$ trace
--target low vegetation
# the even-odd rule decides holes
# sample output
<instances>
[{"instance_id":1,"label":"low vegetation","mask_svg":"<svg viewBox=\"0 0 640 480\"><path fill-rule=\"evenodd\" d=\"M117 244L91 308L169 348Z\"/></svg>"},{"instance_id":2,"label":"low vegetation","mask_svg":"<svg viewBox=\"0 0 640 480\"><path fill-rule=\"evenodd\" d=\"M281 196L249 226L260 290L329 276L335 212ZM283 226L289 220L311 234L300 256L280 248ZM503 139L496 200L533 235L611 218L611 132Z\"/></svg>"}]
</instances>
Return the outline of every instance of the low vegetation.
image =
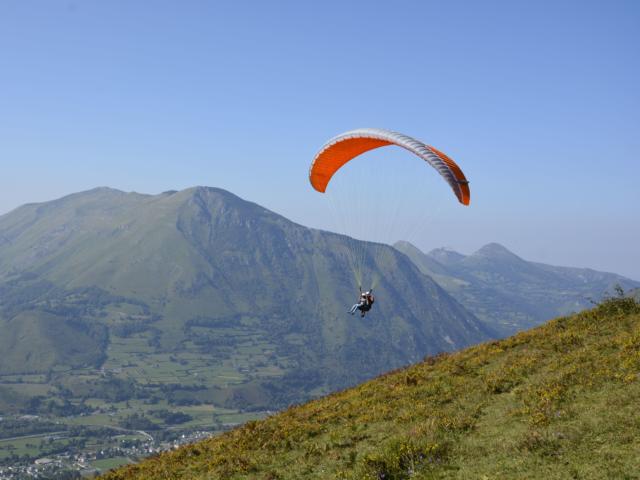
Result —
<instances>
[{"instance_id":1,"label":"low vegetation","mask_svg":"<svg viewBox=\"0 0 640 480\"><path fill-rule=\"evenodd\" d=\"M253 421L219 436L108 473L105 479L229 478L289 479L310 478L366 479L451 478L638 478L640 467L640 418L636 412L640 401L640 306L633 298L613 298L588 311L568 317L559 318L537 328L500 341L489 342L460 352L426 358L422 363L390 373L353 388L301 405L260 421Z\"/></svg>"}]
</instances>

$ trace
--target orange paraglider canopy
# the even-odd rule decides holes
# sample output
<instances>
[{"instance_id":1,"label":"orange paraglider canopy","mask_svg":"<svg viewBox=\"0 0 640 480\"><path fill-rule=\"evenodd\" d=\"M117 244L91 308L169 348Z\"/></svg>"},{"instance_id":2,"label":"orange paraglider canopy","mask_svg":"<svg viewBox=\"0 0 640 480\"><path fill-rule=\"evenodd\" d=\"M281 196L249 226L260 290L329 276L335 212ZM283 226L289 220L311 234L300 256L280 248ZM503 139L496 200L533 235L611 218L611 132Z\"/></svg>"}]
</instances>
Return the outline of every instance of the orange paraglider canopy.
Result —
<instances>
[{"instance_id":1,"label":"orange paraglider canopy","mask_svg":"<svg viewBox=\"0 0 640 480\"><path fill-rule=\"evenodd\" d=\"M399 133L380 129L359 129L341 134L327 142L316 156L310 168L309 178L313 188L320 192L325 192L332 177L341 167L354 158L368 151L388 145L396 145L406 149L423 159L439 172L451 187L459 201L466 206L470 204L470 191L467 179L461 169L452 159L442 152L417 140Z\"/></svg>"}]
</instances>

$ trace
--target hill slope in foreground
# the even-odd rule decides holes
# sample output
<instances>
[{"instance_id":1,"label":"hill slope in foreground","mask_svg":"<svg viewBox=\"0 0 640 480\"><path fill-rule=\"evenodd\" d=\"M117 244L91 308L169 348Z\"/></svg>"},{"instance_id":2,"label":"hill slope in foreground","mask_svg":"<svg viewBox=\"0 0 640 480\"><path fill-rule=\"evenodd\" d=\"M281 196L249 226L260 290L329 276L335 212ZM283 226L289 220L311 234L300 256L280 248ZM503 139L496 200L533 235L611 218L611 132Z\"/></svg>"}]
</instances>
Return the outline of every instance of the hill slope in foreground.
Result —
<instances>
[{"instance_id":1,"label":"hill slope in foreground","mask_svg":"<svg viewBox=\"0 0 640 480\"><path fill-rule=\"evenodd\" d=\"M292 479L297 478L387 479L426 478L637 478L640 471L640 416L636 413L640 400L640 304L629 298L607 300L593 310L553 320L542 326L504 340L486 343L457 353L428 358L419 364L384 375L361 385L288 410L261 421L251 422L225 434L106 474L106 479L229 478Z\"/></svg>"}]
</instances>

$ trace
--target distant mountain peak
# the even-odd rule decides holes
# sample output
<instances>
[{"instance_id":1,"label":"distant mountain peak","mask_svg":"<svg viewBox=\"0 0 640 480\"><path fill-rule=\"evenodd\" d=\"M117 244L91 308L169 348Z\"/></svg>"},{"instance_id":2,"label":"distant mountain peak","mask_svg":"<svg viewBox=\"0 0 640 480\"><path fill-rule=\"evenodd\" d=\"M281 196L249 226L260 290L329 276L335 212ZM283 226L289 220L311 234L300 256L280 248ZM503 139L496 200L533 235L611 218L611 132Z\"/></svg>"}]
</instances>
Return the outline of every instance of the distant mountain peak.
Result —
<instances>
[{"instance_id":1,"label":"distant mountain peak","mask_svg":"<svg viewBox=\"0 0 640 480\"><path fill-rule=\"evenodd\" d=\"M232 195L231 192L229 192L220 188L208 186L198 185L196 186L190 187L183 190L183 192L194 193L192 194L201 193L220 193Z\"/></svg>"},{"instance_id":2,"label":"distant mountain peak","mask_svg":"<svg viewBox=\"0 0 640 480\"><path fill-rule=\"evenodd\" d=\"M477 257L484 257L494 259L503 259L510 258L514 259L523 260L521 258L512 252L502 245L495 242L493 242L485 245L472 254L472 256Z\"/></svg>"},{"instance_id":3,"label":"distant mountain peak","mask_svg":"<svg viewBox=\"0 0 640 480\"><path fill-rule=\"evenodd\" d=\"M392 246L397 249L401 250L410 250L422 252L420 249L410 242L404 240L400 240L395 242Z\"/></svg>"},{"instance_id":4,"label":"distant mountain peak","mask_svg":"<svg viewBox=\"0 0 640 480\"><path fill-rule=\"evenodd\" d=\"M90 189L71 194L64 196L57 200L67 199L68 198L89 197L99 195L112 195L110 196L119 195L126 195L131 193L138 194L134 192L126 192L122 190L106 186L99 186Z\"/></svg>"},{"instance_id":5,"label":"distant mountain peak","mask_svg":"<svg viewBox=\"0 0 640 480\"><path fill-rule=\"evenodd\" d=\"M206 198L214 198L223 199L228 201L241 202L247 204L253 204L253 203L238 196L228 191L218 187L202 186L194 186L183 190L177 193L185 194L188 196Z\"/></svg>"},{"instance_id":6,"label":"distant mountain peak","mask_svg":"<svg viewBox=\"0 0 640 480\"><path fill-rule=\"evenodd\" d=\"M466 258L464 255L448 247L442 247L431 250L427 255L428 256L443 264L448 265L458 262Z\"/></svg>"},{"instance_id":7,"label":"distant mountain peak","mask_svg":"<svg viewBox=\"0 0 640 480\"><path fill-rule=\"evenodd\" d=\"M290 220L260 205L242 198L229 191L217 187L199 186L195 186L181 191L174 195L186 199L199 205L213 215L224 214L228 214L230 210L236 211L245 218L254 218L257 216L282 219L287 223L294 224Z\"/></svg>"},{"instance_id":8,"label":"distant mountain peak","mask_svg":"<svg viewBox=\"0 0 640 480\"><path fill-rule=\"evenodd\" d=\"M395 242L394 245L403 246L411 246L415 247L411 242L403 240L399 240Z\"/></svg>"},{"instance_id":9,"label":"distant mountain peak","mask_svg":"<svg viewBox=\"0 0 640 480\"><path fill-rule=\"evenodd\" d=\"M107 192L126 193L121 190L106 186L99 186L92 189L86 191L85 193L96 192Z\"/></svg>"}]
</instances>

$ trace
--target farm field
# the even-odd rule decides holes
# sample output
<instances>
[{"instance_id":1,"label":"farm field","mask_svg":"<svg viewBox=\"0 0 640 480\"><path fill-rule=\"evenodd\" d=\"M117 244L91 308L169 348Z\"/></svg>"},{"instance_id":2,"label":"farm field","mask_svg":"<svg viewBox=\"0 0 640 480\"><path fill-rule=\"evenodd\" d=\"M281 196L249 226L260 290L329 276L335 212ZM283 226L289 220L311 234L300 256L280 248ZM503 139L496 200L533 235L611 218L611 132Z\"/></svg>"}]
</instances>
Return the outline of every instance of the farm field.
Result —
<instances>
[{"instance_id":1,"label":"farm field","mask_svg":"<svg viewBox=\"0 0 640 480\"><path fill-rule=\"evenodd\" d=\"M276 378L284 374L285 359L279 364L271 360L273 347L258 334L225 328L224 334L234 342L234 348L223 358L205 352L192 342L186 340L180 352L160 353L149 343L151 336L146 332L137 333L125 338L113 336L107 348L107 358L100 368L56 369L47 375L8 375L0 377L0 406L5 402L0 419L0 462L32 461L59 452L91 456L101 451L100 457L90 462L91 467L101 472L132 461L175 442L186 442L193 436L212 435L247 421L264 418L266 411L245 411L228 405L227 389L241 387L266 378ZM16 403L24 404L23 408L15 408ZM122 455L126 449L131 455ZM209 329L200 328L201 334Z\"/></svg>"}]
</instances>

